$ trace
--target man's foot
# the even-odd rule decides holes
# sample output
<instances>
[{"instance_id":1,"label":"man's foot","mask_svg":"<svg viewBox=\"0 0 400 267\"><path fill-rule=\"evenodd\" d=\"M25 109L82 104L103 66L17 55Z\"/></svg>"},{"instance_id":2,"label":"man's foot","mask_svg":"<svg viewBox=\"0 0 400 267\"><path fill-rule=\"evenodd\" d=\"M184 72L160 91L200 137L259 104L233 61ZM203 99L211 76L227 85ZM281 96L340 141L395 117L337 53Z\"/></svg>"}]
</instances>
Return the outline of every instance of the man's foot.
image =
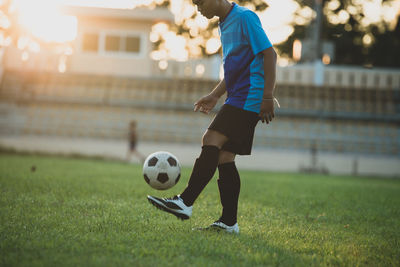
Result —
<instances>
[{"instance_id":1,"label":"man's foot","mask_svg":"<svg viewBox=\"0 0 400 267\"><path fill-rule=\"evenodd\" d=\"M178 218L182 220L184 220L189 219L192 213L192 206L186 206L183 201L180 197L179 195L172 198L159 198L152 196L148 195L147 198L150 203L159 209L163 211L165 211L174 215Z\"/></svg>"},{"instance_id":2,"label":"man's foot","mask_svg":"<svg viewBox=\"0 0 400 267\"><path fill-rule=\"evenodd\" d=\"M236 222L233 226L229 226L224 223L220 221L213 222L210 226L202 228L195 228L194 230L203 230L209 231L207 230L220 231L224 231L230 233L234 233L238 234L239 232L238 222L237 224Z\"/></svg>"}]
</instances>

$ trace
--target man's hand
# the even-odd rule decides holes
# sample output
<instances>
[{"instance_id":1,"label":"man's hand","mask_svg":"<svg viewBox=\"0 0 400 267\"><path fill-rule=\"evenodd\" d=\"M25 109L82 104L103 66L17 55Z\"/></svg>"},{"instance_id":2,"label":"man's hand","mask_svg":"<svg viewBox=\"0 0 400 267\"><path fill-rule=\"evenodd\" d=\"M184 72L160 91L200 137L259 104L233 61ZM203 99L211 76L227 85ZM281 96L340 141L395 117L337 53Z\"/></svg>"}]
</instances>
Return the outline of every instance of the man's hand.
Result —
<instances>
[{"instance_id":1,"label":"man's hand","mask_svg":"<svg viewBox=\"0 0 400 267\"><path fill-rule=\"evenodd\" d=\"M274 112L274 99L272 98L270 99L263 99L261 105L259 116L261 119L262 123L266 122L268 125L270 121L271 122L275 115Z\"/></svg>"},{"instance_id":2,"label":"man's hand","mask_svg":"<svg viewBox=\"0 0 400 267\"><path fill-rule=\"evenodd\" d=\"M219 98L210 94L205 96L204 96L194 103L194 110L195 112L199 111L205 114L207 114L214 108L217 103Z\"/></svg>"}]
</instances>

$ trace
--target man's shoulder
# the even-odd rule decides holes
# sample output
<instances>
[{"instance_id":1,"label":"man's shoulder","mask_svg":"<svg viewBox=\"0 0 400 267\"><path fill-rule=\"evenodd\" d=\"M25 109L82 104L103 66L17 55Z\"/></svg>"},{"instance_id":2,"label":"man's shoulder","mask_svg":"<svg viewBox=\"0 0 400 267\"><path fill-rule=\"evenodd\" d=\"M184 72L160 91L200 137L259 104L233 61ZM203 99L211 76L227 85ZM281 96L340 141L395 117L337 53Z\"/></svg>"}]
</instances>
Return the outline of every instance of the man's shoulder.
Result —
<instances>
[{"instance_id":1,"label":"man's shoulder","mask_svg":"<svg viewBox=\"0 0 400 267\"><path fill-rule=\"evenodd\" d=\"M249 16L257 14L255 12L251 10L246 7L241 6L237 5L236 12L241 15L244 16Z\"/></svg>"},{"instance_id":2,"label":"man's shoulder","mask_svg":"<svg viewBox=\"0 0 400 267\"><path fill-rule=\"evenodd\" d=\"M236 13L238 17L239 17L241 21L250 21L256 19L254 18L258 18L257 14L253 11L245 7L239 6L237 6L237 10Z\"/></svg>"}]
</instances>

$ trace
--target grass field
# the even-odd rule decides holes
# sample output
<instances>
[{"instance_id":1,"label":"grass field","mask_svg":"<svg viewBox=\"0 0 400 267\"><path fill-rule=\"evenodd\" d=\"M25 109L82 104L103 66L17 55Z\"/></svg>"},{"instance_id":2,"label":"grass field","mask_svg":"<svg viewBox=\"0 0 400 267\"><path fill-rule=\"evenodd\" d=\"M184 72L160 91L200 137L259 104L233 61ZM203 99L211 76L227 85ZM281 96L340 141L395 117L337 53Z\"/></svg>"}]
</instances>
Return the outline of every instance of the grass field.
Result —
<instances>
[{"instance_id":1,"label":"grass field","mask_svg":"<svg viewBox=\"0 0 400 267\"><path fill-rule=\"evenodd\" d=\"M241 171L242 183L239 210L239 223L241 231L239 235L212 232L208 233L193 231L192 227L206 226L219 217L220 209L218 191L215 178L209 185L197 201L191 219L183 222L152 207L146 200L146 195L170 196L179 193L185 186L190 170L185 168L180 183L169 191L154 191L143 180L140 166L96 160L11 154L0 154L0 266L267 266L400 266L400 180L279 173Z\"/></svg>"}]
</instances>

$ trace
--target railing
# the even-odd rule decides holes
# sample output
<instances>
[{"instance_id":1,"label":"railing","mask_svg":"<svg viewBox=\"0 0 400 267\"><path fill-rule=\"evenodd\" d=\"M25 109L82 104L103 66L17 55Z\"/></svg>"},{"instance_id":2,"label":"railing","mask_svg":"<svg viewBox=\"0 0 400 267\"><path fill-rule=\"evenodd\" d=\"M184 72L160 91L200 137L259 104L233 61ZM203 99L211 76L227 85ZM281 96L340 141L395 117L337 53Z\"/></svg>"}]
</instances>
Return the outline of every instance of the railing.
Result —
<instances>
[{"instance_id":1,"label":"railing","mask_svg":"<svg viewBox=\"0 0 400 267\"><path fill-rule=\"evenodd\" d=\"M381 89L387 90L388 89L400 90L400 69L395 69L373 68L369 69L360 67L339 66L316 64L297 64L297 65L282 67L277 67L277 83L289 85L315 85L341 87ZM217 80L222 77L221 58L218 56L201 59L193 59L186 62L168 61L160 65L158 61L152 61L151 67L147 70L148 74L140 78L145 78L184 79L194 79ZM23 51L13 47L8 47L4 59L4 68L10 70L16 70L53 72L57 72L60 64L61 56L44 51L36 53L31 53L29 57L26 61L22 60ZM64 55L61 59L65 61L66 73L75 71L69 67L69 62L72 57L77 56L73 54L67 57ZM110 69L110 76L119 76ZM113 63L118 64L119 58L115 58ZM132 65L136 64L134 59L131 59ZM133 76L136 74L132 73L132 78L141 79Z\"/></svg>"},{"instance_id":2,"label":"railing","mask_svg":"<svg viewBox=\"0 0 400 267\"><path fill-rule=\"evenodd\" d=\"M392 69L374 68L370 69L358 67L339 66L316 64L299 64L297 65L282 67L277 66L277 75L276 79L278 84L305 85L313 85L360 88L385 89L393 89L400 90L400 70ZM152 71L153 75L160 77L169 78L183 77L190 78L217 79L224 76L219 73L223 71L220 65L220 61L218 57L209 59L195 60L191 60L187 62L179 62L171 61L167 63L168 67L164 70L159 69L158 62L154 62ZM204 72L198 72L195 70L204 70ZM316 75L321 75L321 77L316 77Z\"/></svg>"},{"instance_id":3,"label":"railing","mask_svg":"<svg viewBox=\"0 0 400 267\"><path fill-rule=\"evenodd\" d=\"M27 73L6 71L0 90L0 132L4 134L35 134L114 138L126 138L129 122L136 119L141 140L171 142L199 142L202 134L210 122L211 117L191 112L194 103L199 97L207 93L216 85L217 81L200 79L139 79L104 76L44 73L35 72ZM312 147L325 151L376 154L400 155L400 89L368 88L282 84L278 84L276 94L283 108L276 110L277 119L270 125L257 127L254 143L256 147L267 147L308 150Z\"/></svg>"}]
</instances>

